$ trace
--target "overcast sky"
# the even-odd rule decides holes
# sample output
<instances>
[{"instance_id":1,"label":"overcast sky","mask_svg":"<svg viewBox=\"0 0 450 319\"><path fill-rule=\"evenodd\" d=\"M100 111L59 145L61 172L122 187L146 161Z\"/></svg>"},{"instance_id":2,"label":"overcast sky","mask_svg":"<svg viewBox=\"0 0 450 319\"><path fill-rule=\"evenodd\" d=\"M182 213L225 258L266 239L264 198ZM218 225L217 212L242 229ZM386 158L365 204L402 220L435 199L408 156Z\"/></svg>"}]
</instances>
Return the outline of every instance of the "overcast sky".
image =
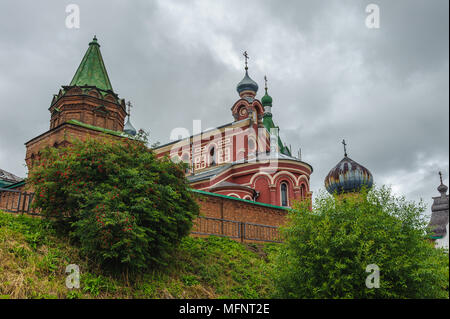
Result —
<instances>
[{"instance_id":1,"label":"overcast sky","mask_svg":"<svg viewBox=\"0 0 450 319\"><path fill-rule=\"evenodd\" d=\"M294 155L301 146L304 161L312 164L311 189L316 193L323 188L324 177L343 157L342 138L347 140L349 157L365 166L372 172L376 185L390 184L394 191L413 200L424 199L429 206L439 183L438 170L442 171L448 186L449 158L449 79L448 0L399 1L214 1L210 0L200 1L16 1L2 1L0 8L0 168L22 177L26 176L24 143L49 129L49 107L53 93L57 93L61 85L69 84L94 34L97 38L114 91L134 104L132 123L151 132L151 141L169 142L171 128L186 127L192 132L192 120L202 120L202 128L215 127L233 121L230 108L238 98L235 86L244 76L242 51L249 53L249 74L259 85L258 99L263 95L264 75L268 77L269 92L273 99L273 119L280 128L281 138L292 147ZM80 7L80 28L67 29L65 7L72 2ZM379 29L366 27L366 5L376 3L381 11Z\"/></svg>"}]
</instances>

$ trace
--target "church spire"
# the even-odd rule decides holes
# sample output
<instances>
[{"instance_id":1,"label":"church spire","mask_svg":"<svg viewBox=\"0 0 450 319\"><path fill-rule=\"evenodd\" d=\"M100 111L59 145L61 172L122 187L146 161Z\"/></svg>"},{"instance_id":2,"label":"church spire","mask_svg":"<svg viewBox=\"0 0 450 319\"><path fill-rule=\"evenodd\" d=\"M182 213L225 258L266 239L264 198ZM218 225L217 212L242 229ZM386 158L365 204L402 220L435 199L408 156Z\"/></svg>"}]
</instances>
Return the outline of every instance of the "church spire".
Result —
<instances>
[{"instance_id":1,"label":"church spire","mask_svg":"<svg viewBox=\"0 0 450 319\"><path fill-rule=\"evenodd\" d=\"M103 60L100 50L100 46L95 35L94 36L93 40L89 43L89 47L82 60L69 86L85 86L85 85L97 87L99 89L109 91L107 90L113 91Z\"/></svg>"}]
</instances>

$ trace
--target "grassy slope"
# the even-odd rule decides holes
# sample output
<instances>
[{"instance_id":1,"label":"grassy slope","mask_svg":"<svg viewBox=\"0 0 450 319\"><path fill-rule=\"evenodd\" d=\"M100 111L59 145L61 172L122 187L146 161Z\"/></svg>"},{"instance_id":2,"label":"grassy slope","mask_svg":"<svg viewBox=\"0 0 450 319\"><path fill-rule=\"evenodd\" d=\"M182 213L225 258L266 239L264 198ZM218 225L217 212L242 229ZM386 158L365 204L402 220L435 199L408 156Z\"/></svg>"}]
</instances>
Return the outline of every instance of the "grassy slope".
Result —
<instances>
[{"instance_id":1,"label":"grassy slope","mask_svg":"<svg viewBox=\"0 0 450 319\"><path fill-rule=\"evenodd\" d=\"M78 249L56 236L46 224L39 219L26 216L17 216L0 212L0 298L264 298L271 297L273 289L269 275L271 263L264 256L264 251L274 251L276 244L266 244L259 254L251 250L255 245L248 247L229 239L213 237L205 238L185 238L166 268L137 274L115 274L101 269L93 263L80 255ZM81 278L81 288L69 290L65 285L65 267L69 264L76 264L80 266Z\"/></svg>"}]
</instances>

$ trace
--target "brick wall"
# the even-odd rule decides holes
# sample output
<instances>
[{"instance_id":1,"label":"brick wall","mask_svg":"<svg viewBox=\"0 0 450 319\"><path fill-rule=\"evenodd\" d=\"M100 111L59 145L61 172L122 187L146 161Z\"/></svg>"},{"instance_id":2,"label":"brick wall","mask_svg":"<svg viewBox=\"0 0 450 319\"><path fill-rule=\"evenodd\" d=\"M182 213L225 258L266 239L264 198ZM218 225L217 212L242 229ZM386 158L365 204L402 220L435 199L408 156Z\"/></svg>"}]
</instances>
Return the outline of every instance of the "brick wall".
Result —
<instances>
[{"instance_id":1,"label":"brick wall","mask_svg":"<svg viewBox=\"0 0 450 319\"><path fill-rule=\"evenodd\" d=\"M279 241L279 233L277 227L283 225L287 220L287 210L280 207L253 202L211 193L197 191L195 195L200 208L200 215L207 218L197 218L194 222L193 232L192 236L197 236L201 237L211 234L229 237L244 242ZM232 222L222 221L221 220L234 221Z\"/></svg>"},{"instance_id":2,"label":"brick wall","mask_svg":"<svg viewBox=\"0 0 450 319\"><path fill-rule=\"evenodd\" d=\"M203 194L196 194L197 200L200 206L200 216L217 218L230 220L249 223L253 223L272 226L280 226L286 222L287 209L264 206L259 204L232 198L219 197L214 194L209 195Z\"/></svg>"},{"instance_id":3,"label":"brick wall","mask_svg":"<svg viewBox=\"0 0 450 319\"><path fill-rule=\"evenodd\" d=\"M59 146L66 146L70 143L70 139L74 138L82 140L86 140L87 138L106 137L117 139L121 139L122 137L103 133L103 132L68 123L64 123L58 127L48 131L31 140L26 143L26 156L25 160L29 170L32 169L33 161L39 159L39 151L48 146L58 147Z\"/></svg>"}]
</instances>

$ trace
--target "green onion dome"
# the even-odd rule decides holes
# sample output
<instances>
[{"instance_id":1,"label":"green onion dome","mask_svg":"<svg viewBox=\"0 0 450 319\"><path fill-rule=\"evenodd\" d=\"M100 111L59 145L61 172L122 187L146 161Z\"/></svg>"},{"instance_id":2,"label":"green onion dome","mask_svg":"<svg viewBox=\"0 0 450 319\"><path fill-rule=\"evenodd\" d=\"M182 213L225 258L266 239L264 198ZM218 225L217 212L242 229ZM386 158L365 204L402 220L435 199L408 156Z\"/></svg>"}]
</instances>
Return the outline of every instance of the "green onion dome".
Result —
<instances>
[{"instance_id":1,"label":"green onion dome","mask_svg":"<svg viewBox=\"0 0 450 319\"><path fill-rule=\"evenodd\" d=\"M267 89L266 87L265 93L266 94L262 97L261 102L263 106L272 106L272 97L267 93Z\"/></svg>"}]
</instances>

